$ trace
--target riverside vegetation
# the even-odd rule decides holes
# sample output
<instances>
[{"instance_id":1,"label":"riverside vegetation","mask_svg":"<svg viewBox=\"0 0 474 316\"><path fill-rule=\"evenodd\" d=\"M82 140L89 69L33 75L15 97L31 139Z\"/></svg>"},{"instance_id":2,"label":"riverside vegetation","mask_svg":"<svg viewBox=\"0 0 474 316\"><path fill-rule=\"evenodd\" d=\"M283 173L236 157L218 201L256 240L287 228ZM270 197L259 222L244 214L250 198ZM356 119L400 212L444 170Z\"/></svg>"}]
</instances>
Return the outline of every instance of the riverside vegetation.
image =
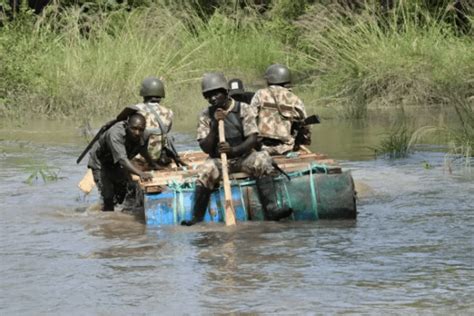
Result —
<instances>
[{"instance_id":1,"label":"riverside vegetation","mask_svg":"<svg viewBox=\"0 0 474 316\"><path fill-rule=\"evenodd\" d=\"M471 158L474 139L474 55L472 23L472 11L467 11L468 27L461 30L456 27L449 1L438 10L432 10L423 0L401 1L391 11L383 11L376 1L366 1L364 6L353 9L328 1L303 1L273 0L265 10L252 5L238 6L236 1L220 1L216 9L210 10L182 1L163 1L135 1L133 7L102 1L81 5L59 6L55 0L39 16L23 7L13 20L2 15L0 33L0 119L11 119L34 116L73 117L86 123L96 116L113 116L125 106L137 100L138 83L148 75L158 75L164 79L167 90L166 105L174 110L177 117L194 118L188 114L202 108L202 98L199 91L199 81L204 71L221 70L229 77L241 77L250 88L263 87L262 74L268 65L275 62L287 64L294 72L297 93L304 99L310 113L317 111L327 117L363 119L371 115L379 115L387 110L422 112L432 117L430 126L425 126L408 135L406 129L395 129L386 143L390 148L396 144L403 151L430 133L436 133L462 156ZM384 143L378 150L383 153Z\"/></svg>"}]
</instances>

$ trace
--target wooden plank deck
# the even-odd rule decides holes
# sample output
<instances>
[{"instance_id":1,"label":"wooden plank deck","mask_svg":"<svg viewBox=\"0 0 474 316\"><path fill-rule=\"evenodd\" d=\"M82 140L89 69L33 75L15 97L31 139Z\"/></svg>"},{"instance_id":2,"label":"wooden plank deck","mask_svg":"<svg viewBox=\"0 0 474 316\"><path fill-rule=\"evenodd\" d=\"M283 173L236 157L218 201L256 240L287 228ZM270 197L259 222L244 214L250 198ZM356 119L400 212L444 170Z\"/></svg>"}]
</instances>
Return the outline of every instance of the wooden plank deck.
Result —
<instances>
[{"instance_id":1,"label":"wooden plank deck","mask_svg":"<svg viewBox=\"0 0 474 316\"><path fill-rule=\"evenodd\" d=\"M192 180L199 172L198 167L209 157L203 152L190 151L188 152L181 152L180 156L183 161L189 165L186 168L178 167L173 163L165 169L157 171L152 171L153 179L148 182L138 182L144 191L148 193L153 193L160 192L165 189L167 184L174 181L180 181ZM341 168L336 165L333 159L327 159L326 155L314 153L299 152L297 157L275 156L273 157L282 170L288 173L303 169L307 169L312 163L322 164L328 166L328 173L341 173ZM229 175L231 180L243 179L252 176L242 172L237 173L233 173Z\"/></svg>"}]
</instances>

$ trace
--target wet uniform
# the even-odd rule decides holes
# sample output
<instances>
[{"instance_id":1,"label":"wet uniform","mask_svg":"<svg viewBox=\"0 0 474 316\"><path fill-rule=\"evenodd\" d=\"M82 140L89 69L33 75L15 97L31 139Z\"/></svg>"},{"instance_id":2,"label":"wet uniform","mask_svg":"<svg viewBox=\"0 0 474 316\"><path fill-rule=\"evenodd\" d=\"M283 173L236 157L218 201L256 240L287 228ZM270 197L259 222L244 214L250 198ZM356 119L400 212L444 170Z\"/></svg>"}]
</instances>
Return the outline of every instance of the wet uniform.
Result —
<instances>
[{"instance_id":1,"label":"wet uniform","mask_svg":"<svg viewBox=\"0 0 474 316\"><path fill-rule=\"evenodd\" d=\"M226 131L226 141L229 135L233 135L234 139L239 137L243 140L250 135L258 133L258 129L256 123L256 108L252 108L248 103L239 103L232 100L224 123ZM259 177L270 174L273 169L271 162L271 158L267 152L257 152L253 150L249 153L245 154L241 157L228 159L229 172L236 172L243 171L255 177ZM217 186L222 176L222 170L221 161L216 149L215 153L211 153L209 158L200 166L197 181L206 188L212 190ZM201 113L198 121L197 136L198 141L207 137L210 131L211 120L215 120L211 116L208 108ZM232 122L231 117L238 118ZM231 129L233 133L228 133Z\"/></svg>"},{"instance_id":2,"label":"wet uniform","mask_svg":"<svg viewBox=\"0 0 474 316\"><path fill-rule=\"evenodd\" d=\"M292 130L292 122L302 120L307 117L304 105L300 98L287 88L276 85L270 85L269 87L258 90L252 100L251 105L258 110L258 121L259 137L262 141L262 149L272 155L284 154L294 149L295 143L296 132ZM310 133L309 129L305 128L304 132L309 140Z\"/></svg>"},{"instance_id":3,"label":"wet uniform","mask_svg":"<svg viewBox=\"0 0 474 316\"><path fill-rule=\"evenodd\" d=\"M125 196L127 189L127 183L130 177L127 171L121 166L120 161L124 159L130 159L141 153L146 153L147 149L147 132L136 144L126 139L126 132L127 122L121 121L116 123L102 135L92 148L88 164L88 168L92 169L94 179L103 198L106 209L111 210L115 203L121 203Z\"/></svg>"}]
</instances>

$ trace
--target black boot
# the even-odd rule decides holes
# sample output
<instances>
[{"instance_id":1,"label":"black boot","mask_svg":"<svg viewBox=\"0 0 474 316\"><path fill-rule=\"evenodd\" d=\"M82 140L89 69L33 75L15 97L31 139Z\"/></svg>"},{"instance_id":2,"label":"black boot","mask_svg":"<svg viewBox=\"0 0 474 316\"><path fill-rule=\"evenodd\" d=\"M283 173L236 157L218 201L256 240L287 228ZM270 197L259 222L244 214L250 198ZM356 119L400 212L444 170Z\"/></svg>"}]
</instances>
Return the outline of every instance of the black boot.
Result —
<instances>
[{"instance_id":1,"label":"black boot","mask_svg":"<svg viewBox=\"0 0 474 316\"><path fill-rule=\"evenodd\" d=\"M103 204L102 211L109 211L113 212L114 210L114 204L115 206L114 199L112 198L103 198Z\"/></svg>"},{"instance_id":2,"label":"black boot","mask_svg":"<svg viewBox=\"0 0 474 316\"><path fill-rule=\"evenodd\" d=\"M278 207L277 200L276 191L276 187L271 176L265 176L256 179L256 184L259 197L261 203L264 211L265 219L268 220L277 221L281 219L289 216L293 211L292 209L286 206L282 207Z\"/></svg>"},{"instance_id":3,"label":"black boot","mask_svg":"<svg viewBox=\"0 0 474 316\"><path fill-rule=\"evenodd\" d=\"M195 191L193 203L193 216L191 220L183 220L180 225L186 226L190 226L202 221L204 218L205 212L207 208L209 203L210 195L212 191L202 186L197 185Z\"/></svg>"}]
</instances>

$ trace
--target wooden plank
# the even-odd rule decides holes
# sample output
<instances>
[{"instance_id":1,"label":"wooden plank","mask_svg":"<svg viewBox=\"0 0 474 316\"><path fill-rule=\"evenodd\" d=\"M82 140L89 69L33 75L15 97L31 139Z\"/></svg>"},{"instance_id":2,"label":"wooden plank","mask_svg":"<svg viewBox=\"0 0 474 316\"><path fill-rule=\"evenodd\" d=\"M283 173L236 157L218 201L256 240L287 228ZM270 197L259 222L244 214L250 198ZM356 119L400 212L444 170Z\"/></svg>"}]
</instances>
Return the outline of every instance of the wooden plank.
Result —
<instances>
[{"instance_id":1,"label":"wooden plank","mask_svg":"<svg viewBox=\"0 0 474 316\"><path fill-rule=\"evenodd\" d=\"M183 161L190 165L198 165L206 160L208 156L202 152L183 152L179 154ZM317 159L315 160L323 159L327 159L327 155L316 153L308 153L304 151L298 152L298 157L288 158L285 156L272 156L278 162L283 160L294 159ZM175 165L172 166L175 167Z\"/></svg>"},{"instance_id":2,"label":"wooden plank","mask_svg":"<svg viewBox=\"0 0 474 316\"><path fill-rule=\"evenodd\" d=\"M144 183L139 182L143 188L157 186L163 186L168 184L173 181L183 181L190 178L197 176L199 170L195 169L196 170L183 170L172 172L174 171L152 171L153 177L152 181ZM292 163L280 164L280 167L286 172L292 172L300 170L309 168L310 164L309 162L290 162ZM341 173L341 167L329 166L335 162L332 160L319 160L318 163L328 165L328 173ZM242 172L235 173L229 174L229 179L235 180L240 179L248 178L252 176ZM135 181L139 180L138 177L134 177Z\"/></svg>"},{"instance_id":3,"label":"wooden plank","mask_svg":"<svg viewBox=\"0 0 474 316\"><path fill-rule=\"evenodd\" d=\"M183 181L189 178L197 176L199 169L199 165L205 161L209 156L203 152L197 151L186 151L184 152L180 152L180 158L190 166L186 167L177 167L174 163L162 170L158 171L151 171L153 175L153 181L139 184L143 187L153 187L165 185L172 181ZM328 164L330 172L336 172L341 169L334 166L335 162L323 154L299 151L297 157L275 156L272 157L284 171L291 172L300 169L307 168L309 163ZM235 179L248 178L249 176L244 173L236 173L230 174L230 178ZM138 162L139 167L146 167L142 162Z\"/></svg>"}]
</instances>

